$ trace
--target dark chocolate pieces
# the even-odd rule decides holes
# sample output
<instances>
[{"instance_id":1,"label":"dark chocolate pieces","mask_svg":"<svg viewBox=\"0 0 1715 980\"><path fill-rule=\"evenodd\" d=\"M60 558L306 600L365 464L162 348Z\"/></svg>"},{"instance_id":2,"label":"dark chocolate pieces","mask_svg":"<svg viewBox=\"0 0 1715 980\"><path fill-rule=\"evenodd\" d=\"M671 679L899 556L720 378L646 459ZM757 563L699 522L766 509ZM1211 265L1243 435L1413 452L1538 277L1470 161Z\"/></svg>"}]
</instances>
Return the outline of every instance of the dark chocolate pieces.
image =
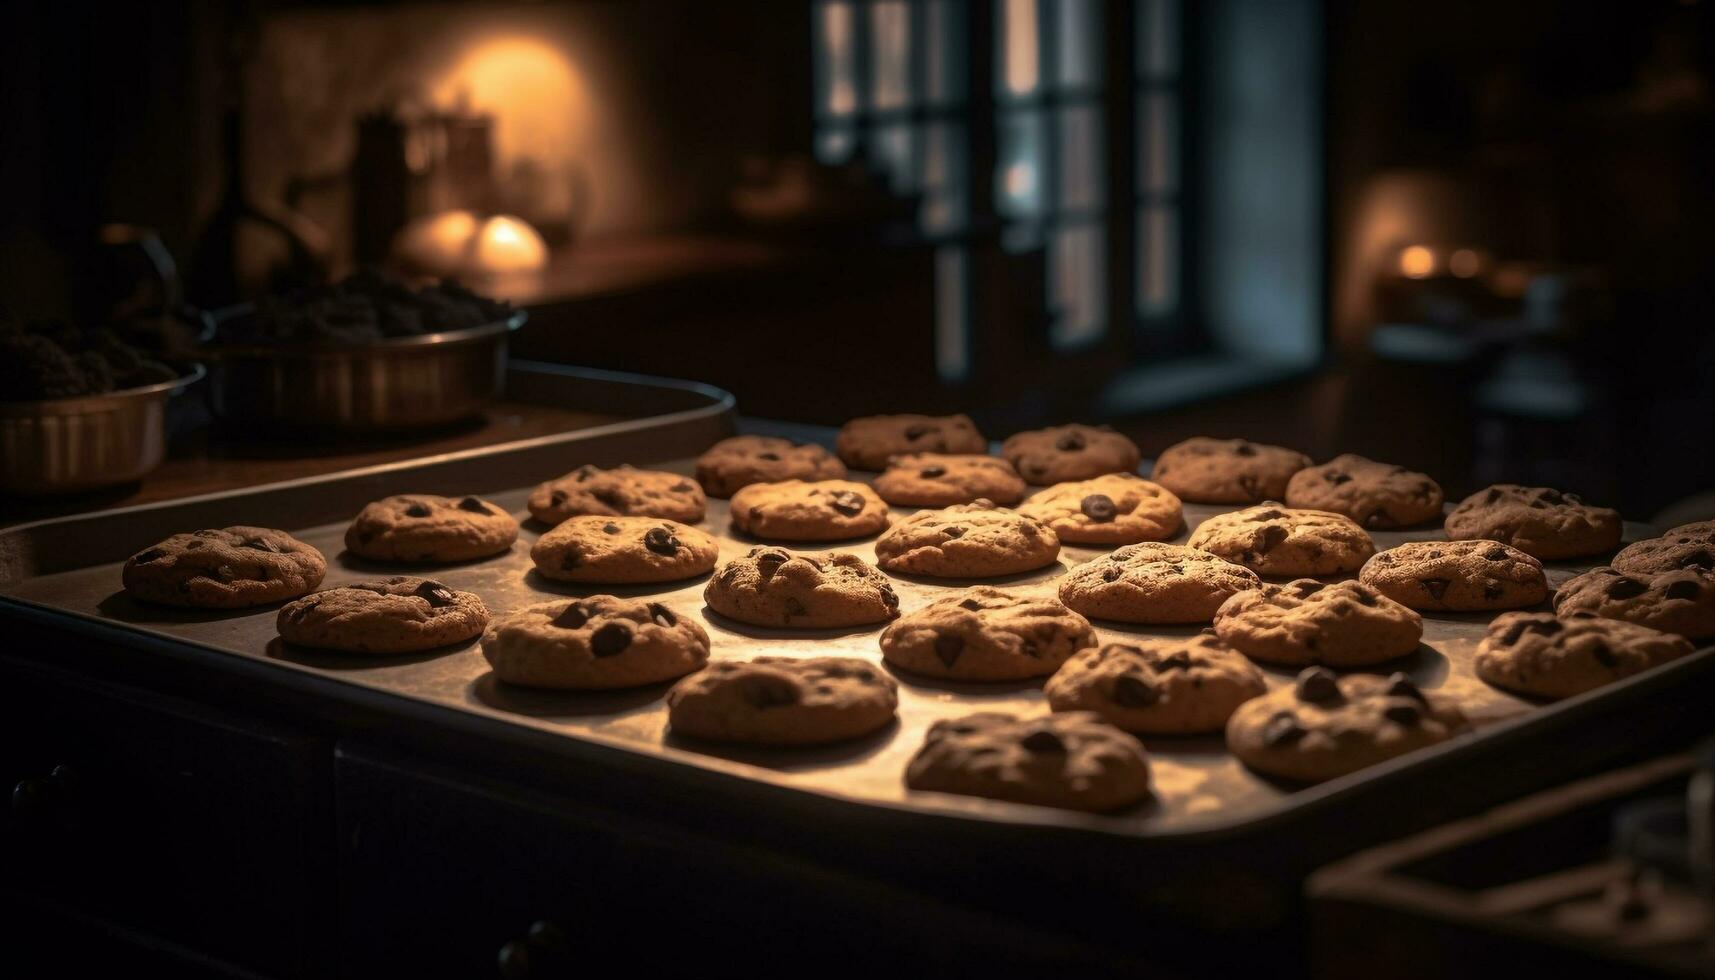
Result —
<instances>
[{"instance_id":1,"label":"dark chocolate pieces","mask_svg":"<svg viewBox=\"0 0 1715 980\"><path fill-rule=\"evenodd\" d=\"M493 513L489 507L480 499L473 496L467 496L458 501L457 508L469 512L486 515Z\"/></svg>"},{"instance_id":2,"label":"dark chocolate pieces","mask_svg":"<svg viewBox=\"0 0 1715 980\"><path fill-rule=\"evenodd\" d=\"M593 655L599 658L616 655L627 649L631 644L633 637L631 629L622 623L612 622L603 625L592 634L590 641L590 648Z\"/></svg>"},{"instance_id":3,"label":"dark chocolate pieces","mask_svg":"<svg viewBox=\"0 0 1715 980\"><path fill-rule=\"evenodd\" d=\"M1105 494L1092 494L1084 497L1080 503L1080 509L1082 513L1093 521L1099 523L1112 522L1117 514L1117 507L1112 498Z\"/></svg>"},{"instance_id":4,"label":"dark chocolate pieces","mask_svg":"<svg viewBox=\"0 0 1715 980\"><path fill-rule=\"evenodd\" d=\"M1303 738L1307 733L1299 723L1295 714L1290 711L1283 711L1274 715L1264 724L1261 734L1263 745L1270 747L1277 747L1294 743Z\"/></svg>"},{"instance_id":5,"label":"dark chocolate pieces","mask_svg":"<svg viewBox=\"0 0 1715 980\"><path fill-rule=\"evenodd\" d=\"M574 602L549 622L552 626L568 630L579 629L586 625L590 617L588 610Z\"/></svg>"},{"instance_id":6,"label":"dark chocolate pieces","mask_svg":"<svg viewBox=\"0 0 1715 980\"><path fill-rule=\"evenodd\" d=\"M1028 751L1039 754L1064 754L1068 749L1060 736L1048 729L1038 729L1021 739L1020 745Z\"/></svg>"},{"instance_id":7,"label":"dark chocolate pieces","mask_svg":"<svg viewBox=\"0 0 1715 980\"><path fill-rule=\"evenodd\" d=\"M754 707L761 709L792 706L799 703L801 697L799 687L789 679L771 674L754 674L744 678L742 682L745 700Z\"/></svg>"},{"instance_id":8,"label":"dark chocolate pieces","mask_svg":"<svg viewBox=\"0 0 1715 980\"><path fill-rule=\"evenodd\" d=\"M652 621L658 625L665 627L671 627L677 625L677 618L664 604L651 602L647 607Z\"/></svg>"},{"instance_id":9,"label":"dark chocolate pieces","mask_svg":"<svg viewBox=\"0 0 1715 980\"><path fill-rule=\"evenodd\" d=\"M1327 703L1340 699L1341 693L1336 677L1332 672L1320 667L1309 667L1300 672L1295 683L1295 696L1300 700L1312 703Z\"/></svg>"},{"instance_id":10,"label":"dark chocolate pieces","mask_svg":"<svg viewBox=\"0 0 1715 980\"><path fill-rule=\"evenodd\" d=\"M424 580L417 585L411 594L427 600L432 607L444 607L454 604L455 596L452 590L440 583L433 580Z\"/></svg>"},{"instance_id":11,"label":"dark chocolate pieces","mask_svg":"<svg viewBox=\"0 0 1715 980\"><path fill-rule=\"evenodd\" d=\"M1141 708L1150 706L1159 700L1159 694L1152 681L1145 677L1133 674L1124 674L1114 679L1111 698L1116 705L1129 708Z\"/></svg>"},{"instance_id":12,"label":"dark chocolate pieces","mask_svg":"<svg viewBox=\"0 0 1715 980\"><path fill-rule=\"evenodd\" d=\"M404 515L415 518L425 518L431 516L431 508L427 505L421 502L414 502L405 508Z\"/></svg>"},{"instance_id":13,"label":"dark chocolate pieces","mask_svg":"<svg viewBox=\"0 0 1715 980\"><path fill-rule=\"evenodd\" d=\"M938 634L934 642L934 652L938 659L948 668L952 668L965 648L965 640L956 634Z\"/></svg>"},{"instance_id":14,"label":"dark chocolate pieces","mask_svg":"<svg viewBox=\"0 0 1715 980\"><path fill-rule=\"evenodd\" d=\"M1087 442L1081 434L1076 432L1069 432L1061 435L1055 442L1055 449L1062 451L1081 451L1087 447Z\"/></svg>"},{"instance_id":15,"label":"dark chocolate pieces","mask_svg":"<svg viewBox=\"0 0 1715 980\"><path fill-rule=\"evenodd\" d=\"M643 543L648 551L665 556L672 556L680 548L681 544L671 530L665 527L654 527L645 533Z\"/></svg>"},{"instance_id":16,"label":"dark chocolate pieces","mask_svg":"<svg viewBox=\"0 0 1715 980\"><path fill-rule=\"evenodd\" d=\"M838 513L849 517L856 516L864 510L865 503L863 497L855 491L840 491L832 494L829 499L829 506Z\"/></svg>"}]
</instances>

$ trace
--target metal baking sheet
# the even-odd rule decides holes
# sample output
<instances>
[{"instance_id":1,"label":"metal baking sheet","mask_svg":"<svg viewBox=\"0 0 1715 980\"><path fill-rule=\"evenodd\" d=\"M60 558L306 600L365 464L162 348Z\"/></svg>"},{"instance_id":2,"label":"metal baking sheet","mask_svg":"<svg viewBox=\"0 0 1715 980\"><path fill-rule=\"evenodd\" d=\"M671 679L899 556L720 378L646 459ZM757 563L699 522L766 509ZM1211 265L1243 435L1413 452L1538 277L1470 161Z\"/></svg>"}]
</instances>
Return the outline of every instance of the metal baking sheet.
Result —
<instances>
[{"instance_id":1,"label":"metal baking sheet","mask_svg":"<svg viewBox=\"0 0 1715 980\"><path fill-rule=\"evenodd\" d=\"M1040 682L989 684L943 682L894 671L901 693L898 724L866 739L819 749L764 749L727 746L678 737L668 730L662 685L620 692L582 693L524 690L497 682L475 643L403 657L364 657L287 646L274 634L275 607L235 612L189 612L139 604L121 592L119 571L122 558L173 531L235 523L280 524L329 556L325 587L405 569L344 554L341 541L348 518L372 498L395 492L483 493L524 521L520 539L507 554L472 563L411 570L482 595L493 613L552 598L603 593L652 596L707 625L716 658L747 658L761 653L858 656L879 663L878 627L840 631L770 630L730 622L705 608L701 595L708 576L664 586L576 587L534 574L528 548L546 528L530 520L524 506L531 485L587 462L621 462L691 474L696 447L684 448L686 437L710 442L726 433L731 406L690 411L692 424L623 423L606 450L580 432L546 446L523 444L169 505L133 509L103 523L106 544L71 567L46 567L0 580L0 598L240 657L519 726L860 803L982 819L1053 823L1127 835L1164 836L1235 828L1314 800L1329 801L1433 755L1474 751L1494 732L1672 675L1709 669L1714 649L1578 699L1543 707L1500 692L1474 677L1472 658L1490 615L1425 614L1425 640L1415 654L1377 669L1408 671L1421 686L1455 697L1478 728L1474 735L1319 786L1299 789L1254 776L1227 753L1219 736L1146 739L1154 767L1154 799L1121 815L1091 816L906 789L901 775L932 721L978 710L1045 711ZM21 530L36 554L58 553L61 540L93 541L77 528L92 519L69 519L0 534L0 558L18 551ZM1070 545L1049 569L987 583L1049 597L1065 570L1105 552ZM730 532L726 502L713 499L702 527L718 537L723 562L757 545ZM895 580L905 612L972 581ZM1098 621L1101 640L1193 634L1197 627L1135 627ZM1378 548L1443 536L1437 528L1373 534ZM827 545L791 545L804 551L847 550L873 561L871 540ZM1198 522L1230 508L1188 505L1181 544ZM590 379L574 371L537 382L588 388ZM1588 566L1552 562L1550 582L1561 582ZM1263 668L1272 688L1290 682L1292 671ZM522 471L532 472L506 489L493 485ZM1628 541L1647 535L1647 529L1628 525Z\"/></svg>"}]
</instances>

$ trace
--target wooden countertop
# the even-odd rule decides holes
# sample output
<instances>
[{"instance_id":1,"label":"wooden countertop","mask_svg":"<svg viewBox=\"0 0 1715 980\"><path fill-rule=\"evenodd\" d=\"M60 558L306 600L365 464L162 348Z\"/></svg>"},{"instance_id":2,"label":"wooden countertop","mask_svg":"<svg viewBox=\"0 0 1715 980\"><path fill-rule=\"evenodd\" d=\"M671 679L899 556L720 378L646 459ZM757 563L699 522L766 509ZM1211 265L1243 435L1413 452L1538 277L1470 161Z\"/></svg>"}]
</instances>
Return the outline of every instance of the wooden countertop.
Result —
<instances>
[{"instance_id":1,"label":"wooden countertop","mask_svg":"<svg viewBox=\"0 0 1715 980\"><path fill-rule=\"evenodd\" d=\"M622 416L573 411L517 402L498 401L482 417L430 432L381 437L282 441L215 433L206 425L173 441L164 465L139 482L105 490L40 498L0 497L0 528L45 519L219 492L550 435L619 421Z\"/></svg>"}]
</instances>

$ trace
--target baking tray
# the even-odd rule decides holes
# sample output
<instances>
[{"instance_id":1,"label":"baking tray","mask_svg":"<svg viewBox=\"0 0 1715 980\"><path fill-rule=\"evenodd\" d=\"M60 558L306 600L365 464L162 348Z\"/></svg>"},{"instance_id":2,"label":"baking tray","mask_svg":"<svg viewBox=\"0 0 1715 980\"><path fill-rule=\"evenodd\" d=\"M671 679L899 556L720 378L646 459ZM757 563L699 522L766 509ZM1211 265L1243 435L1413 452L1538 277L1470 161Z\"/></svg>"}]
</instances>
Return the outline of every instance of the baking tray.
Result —
<instances>
[{"instance_id":1,"label":"baking tray","mask_svg":"<svg viewBox=\"0 0 1715 980\"><path fill-rule=\"evenodd\" d=\"M525 521L520 539L508 553L482 561L417 571L482 596L494 613L554 597L596 594L651 595L708 625L715 658L744 658L762 653L844 654L879 662L878 627L843 631L786 631L747 627L706 611L700 595L708 576L664 586L578 587L533 574L529 546L546 528L528 519L524 501L532 485L587 462L608 465L623 461L690 474L697 451L734 430L731 396L693 384L538 365L513 369L509 397L646 417L557 436L240 491L27 525L0 534L0 614L24 614L71 629L117 631L115 635L234 657L284 673L309 673L344 686L444 709L506 728L520 728L854 804L964 819L1057 826L1106 834L1167 840L1232 834L1392 786L1391 793L1440 759L1442 774L1528 734L1537 746L1553 744L1556 731L1629 704L1659 711L1693 677L1709 677L1715 650L1706 649L1658 670L1555 705L1535 705L1489 687L1473 675L1472 658L1490 615L1425 614L1424 643L1414 655L1379 669L1406 671L1422 686L1456 697L1477 727L1476 734L1318 786L1299 789L1253 775L1226 752L1220 736L1147 739L1154 767L1154 800L1118 815L1088 815L964 797L907 791L901 775L931 722L979 710L1045 711L1039 683L953 683L900 674L899 722L874 737L814 750L738 748L688 740L667 731L663 685L622 692L560 693L515 688L496 682L475 643L404 657L368 658L289 647L277 640L274 607L232 612L190 612L137 604L119 589L123 558L173 532L246 523L282 527L323 551L330 560L324 587L403 569L342 553L345 524L366 502L393 493L483 494ZM1049 597L1062 572L1105 551L1068 545L1054 567L989 583ZM729 534L726 501L712 500L703 527L718 536L722 562L743 554L757 543ZM966 582L896 579L903 611L913 609ZM1098 622L1100 638L1191 635L1197 627L1134 627ZM1374 533L1378 548L1442 536L1431 529ZM1200 521L1231 508L1187 504L1182 543ZM800 551L849 550L873 561L872 541L796 546ZM1588 566L1562 562L1549 565L1555 584ZM1293 672L1264 667L1271 688L1290 682ZM1543 758L1532 764L1546 770L1565 761ZM1629 524L1628 541L1648 534Z\"/></svg>"}]
</instances>

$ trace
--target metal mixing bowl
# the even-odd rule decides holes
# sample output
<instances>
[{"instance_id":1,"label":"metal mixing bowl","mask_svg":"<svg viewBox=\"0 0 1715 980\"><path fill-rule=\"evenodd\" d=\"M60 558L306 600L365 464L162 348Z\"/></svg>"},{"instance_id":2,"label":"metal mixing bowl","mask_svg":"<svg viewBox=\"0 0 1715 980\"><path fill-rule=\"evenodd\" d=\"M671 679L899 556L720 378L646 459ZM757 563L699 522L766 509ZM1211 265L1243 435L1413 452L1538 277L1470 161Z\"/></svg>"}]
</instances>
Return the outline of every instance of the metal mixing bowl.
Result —
<instances>
[{"instance_id":1,"label":"metal mixing bowl","mask_svg":"<svg viewBox=\"0 0 1715 980\"><path fill-rule=\"evenodd\" d=\"M97 489L136 481L162 463L166 446L165 422L167 399L205 376L202 365L192 365L186 374L174 380L97 395L22 402L0 402L0 494L41 495Z\"/></svg>"},{"instance_id":2,"label":"metal mixing bowl","mask_svg":"<svg viewBox=\"0 0 1715 980\"><path fill-rule=\"evenodd\" d=\"M509 334L523 325L527 315L520 309L505 320L463 330L388 339L364 345L308 344L227 344L216 341L203 348L212 366L211 407L221 420L276 430L336 430L350 432L397 430L456 421L476 414L502 387ZM250 313L247 309L216 314L218 324Z\"/></svg>"}]
</instances>

